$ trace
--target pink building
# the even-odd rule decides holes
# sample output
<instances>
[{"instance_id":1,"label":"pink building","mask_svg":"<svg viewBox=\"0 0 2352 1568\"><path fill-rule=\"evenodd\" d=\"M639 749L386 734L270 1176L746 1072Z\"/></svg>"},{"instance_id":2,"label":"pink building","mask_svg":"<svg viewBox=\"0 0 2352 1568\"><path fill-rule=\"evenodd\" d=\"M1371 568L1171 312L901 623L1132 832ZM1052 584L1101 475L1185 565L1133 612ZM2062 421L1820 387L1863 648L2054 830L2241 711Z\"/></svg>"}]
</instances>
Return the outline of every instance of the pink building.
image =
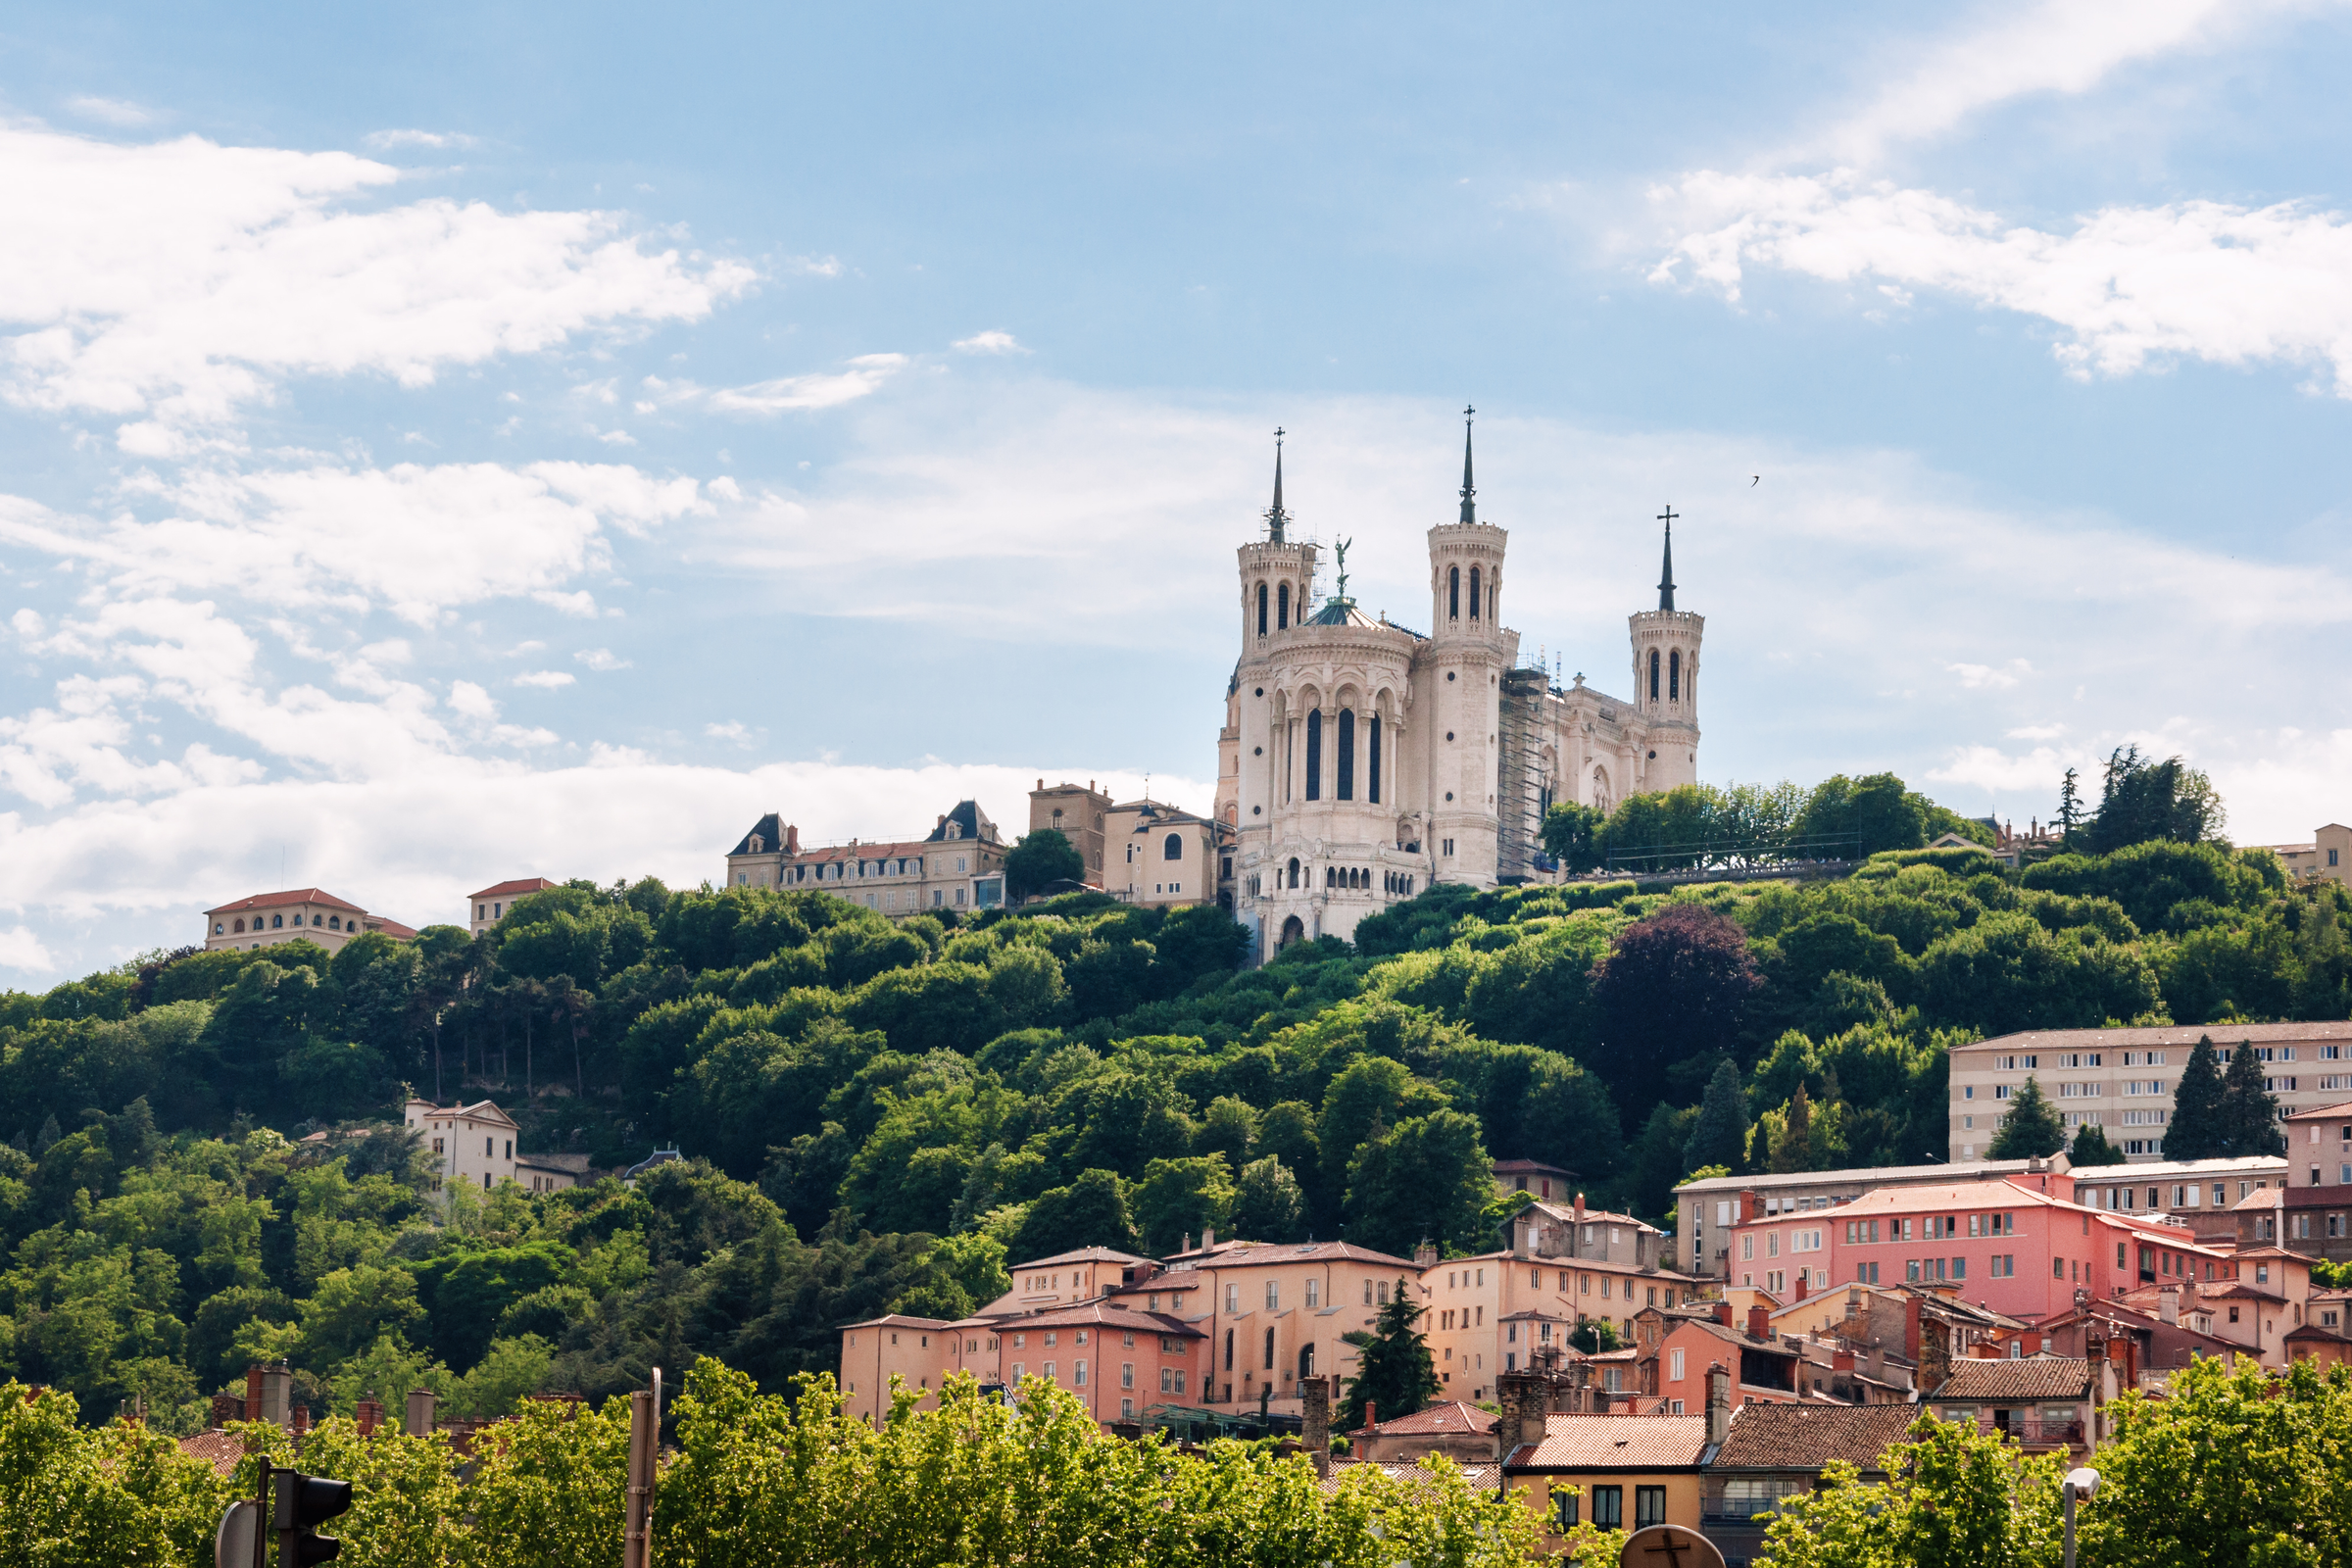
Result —
<instances>
[{"instance_id":1,"label":"pink building","mask_svg":"<svg viewBox=\"0 0 2352 1568\"><path fill-rule=\"evenodd\" d=\"M2106 1298L2144 1286L2230 1281L2236 1275L2232 1252L2199 1244L2185 1226L2076 1204L2064 1177L2024 1176L2007 1179L1882 1189L1827 1211L1788 1213L1737 1223L1727 1241L1732 1284L1756 1288L1787 1303L1837 1285L1941 1284L1998 1313L2033 1320L2072 1308L2078 1289Z\"/></svg>"}]
</instances>

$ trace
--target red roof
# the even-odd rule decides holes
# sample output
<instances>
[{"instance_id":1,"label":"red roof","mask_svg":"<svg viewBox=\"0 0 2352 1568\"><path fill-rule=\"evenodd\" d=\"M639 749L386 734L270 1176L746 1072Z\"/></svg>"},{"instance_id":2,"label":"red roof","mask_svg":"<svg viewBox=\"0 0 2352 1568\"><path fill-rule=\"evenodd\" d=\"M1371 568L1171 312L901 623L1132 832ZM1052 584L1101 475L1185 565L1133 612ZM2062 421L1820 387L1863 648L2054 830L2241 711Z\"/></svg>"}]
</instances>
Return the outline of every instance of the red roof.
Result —
<instances>
[{"instance_id":1,"label":"red roof","mask_svg":"<svg viewBox=\"0 0 2352 1568\"><path fill-rule=\"evenodd\" d=\"M1544 1440L1539 1445L1522 1445L1508 1456L1505 1467L1513 1471L1533 1469L1662 1469L1694 1467L1707 1443L1707 1423L1703 1416L1620 1416L1552 1414L1546 1417Z\"/></svg>"},{"instance_id":2,"label":"red roof","mask_svg":"<svg viewBox=\"0 0 2352 1568\"><path fill-rule=\"evenodd\" d=\"M365 910L359 906L315 887L257 895L204 911L209 915L242 911L258 907L281 906L300 904L317 904L364 914Z\"/></svg>"},{"instance_id":3,"label":"red roof","mask_svg":"<svg viewBox=\"0 0 2352 1568\"><path fill-rule=\"evenodd\" d=\"M230 1477L246 1452L244 1438L240 1435L221 1430L207 1430L178 1440L178 1446L183 1453L210 1463L222 1479Z\"/></svg>"},{"instance_id":4,"label":"red roof","mask_svg":"<svg viewBox=\"0 0 2352 1568\"><path fill-rule=\"evenodd\" d=\"M413 940L417 934L416 930L387 917L369 916L368 920L368 929L379 932L396 940Z\"/></svg>"},{"instance_id":5,"label":"red roof","mask_svg":"<svg viewBox=\"0 0 2352 1568\"><path fill-rule=\"evenodd\" d=\"M1460 1401L1448 1401L1431 1405L1405 1416L1360 1429L1350 1436L1422 1436L1451 1434L1486 1434L1494 1431L1499 1419L1496 1414Z\"/></svg>"},{"instance_id":6,"label":"red roof","mask_svg":"<svg viewBox=\"0 0 2352 1568\"><path fill-rule=\"evenodd\" d=\"M502 898L508 896L518 896L558 887L557 883L543 877L533 877L504 881L469 895L470 899Z\"/></svg>"}]
</instances>

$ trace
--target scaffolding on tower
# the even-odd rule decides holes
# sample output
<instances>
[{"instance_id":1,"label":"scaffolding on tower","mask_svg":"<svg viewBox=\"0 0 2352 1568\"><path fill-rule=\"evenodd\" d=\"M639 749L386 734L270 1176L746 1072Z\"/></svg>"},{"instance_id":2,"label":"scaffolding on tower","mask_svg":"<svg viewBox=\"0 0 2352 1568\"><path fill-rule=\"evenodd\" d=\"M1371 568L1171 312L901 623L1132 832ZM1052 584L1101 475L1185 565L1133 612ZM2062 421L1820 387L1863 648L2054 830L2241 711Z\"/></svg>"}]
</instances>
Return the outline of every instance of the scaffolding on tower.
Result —
<instances>
[{"instance_id":1,"label":"scaffolding on tower","mask_svg":"<svg viewBox=\"0 0 2352 1568\"><path fill-rule=\"evenodd\" d=\"M1552 867L1542 847L1542 823L1549 780L1544 778L1540 744L1544 709L1551 686L1546 672L1539 668L1516 668L1505 672L1502 682L1497 790L1497 882L1518 885Z\"/></svg>"}]
</instances>

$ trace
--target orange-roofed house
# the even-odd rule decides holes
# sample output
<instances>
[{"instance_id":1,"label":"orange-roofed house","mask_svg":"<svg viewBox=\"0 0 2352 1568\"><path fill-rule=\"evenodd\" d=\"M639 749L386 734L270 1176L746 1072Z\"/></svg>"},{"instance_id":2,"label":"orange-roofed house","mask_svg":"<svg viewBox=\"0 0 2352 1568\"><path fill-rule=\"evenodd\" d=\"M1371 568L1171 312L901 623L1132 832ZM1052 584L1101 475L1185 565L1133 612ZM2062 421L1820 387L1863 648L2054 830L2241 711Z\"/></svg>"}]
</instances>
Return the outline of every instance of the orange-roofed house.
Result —
<instances>
[{"instance_id":1,"label":"orange-roofed house","mask_svg":"<svg viewBox=\"0 0 2352 1568\"><path fill-rule=\"evenodd\" d=\"M468 901L470 912L469 929L473 935L479 936L500 922L515 901L531 894L556 888L560 884L543 877L529 877L499 882L470 895Z\"/></svg>"},{"instance_id":2,"label":"orange-roofed house","mask_svg":"<svg viewBox=\"0 0 2352 1568\"><path fill-rule=\"evenodd\" d=\"M1441 1453L1460 1463L1491 1462L1495 1458L1497 1414L1455 1399L1434 1404L1412 1413L1385 1421L1371 1420L1348 1435L1352 1457L1368 1462L1412 1462L1432 1453ZM1377 1417L1377 1409L1367 1403L1367 1417Z\"/></svg>"},{"instance_id":3,"label":"orange-roofed house","mask_svg":"<svg viewBox=\"0 0 2352 1568\"><path fill-rule=\"evenodd\" d=\"M415 929L383 916L368 914L361 906L314 887L250 896L205 911L205 951L259 949L289 941L306 940L331 953L362 934L374 931L402 942L416 937Z\"/></svg>"}]
</instances>

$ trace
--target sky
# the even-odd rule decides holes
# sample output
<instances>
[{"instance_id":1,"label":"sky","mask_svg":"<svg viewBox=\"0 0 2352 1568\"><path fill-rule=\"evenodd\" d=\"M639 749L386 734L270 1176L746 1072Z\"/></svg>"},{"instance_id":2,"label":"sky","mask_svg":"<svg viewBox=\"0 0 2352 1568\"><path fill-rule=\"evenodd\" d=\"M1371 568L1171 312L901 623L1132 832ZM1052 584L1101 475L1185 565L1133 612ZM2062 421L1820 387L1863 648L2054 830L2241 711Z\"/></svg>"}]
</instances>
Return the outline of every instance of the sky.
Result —
<instances>
[{"instance_id":1,"label":"sky","mask_svg":"<svg viewBox=\"0 0 2352 1568\"><path fill-rule=\"evenodd\" d=\"M1702 778L1765 782L1889 769L1954 808L2026 822L2119 745L2183 758L2215 779L2239 843L2291 842L2352 810L2344 456L2352 442L2352 6L2265 0L2061 0L1950 7L928 7L108 5L11 7L0 41L0 983L32 988L200 937L202 909L251 893L316 884L413 926L462 919L472 889L514 875L710 879L758 814L778 809L810 841L907 836L967 796L1017 833L1036 778L1086 780L1204 809L1240 623L1233 548L1256 535L1282 425L1288 506L1312 537L1349 540L1352 596L1407 625L1428 624L1425 529L1454 516L1463 407L1476 405L1480 515L1505 527L1521 646L1611 692L1628 686L1624 615L1654 602L1659 513L1675 510L1678 606L1706 615Z\"/></svg>"}]
</instances>

